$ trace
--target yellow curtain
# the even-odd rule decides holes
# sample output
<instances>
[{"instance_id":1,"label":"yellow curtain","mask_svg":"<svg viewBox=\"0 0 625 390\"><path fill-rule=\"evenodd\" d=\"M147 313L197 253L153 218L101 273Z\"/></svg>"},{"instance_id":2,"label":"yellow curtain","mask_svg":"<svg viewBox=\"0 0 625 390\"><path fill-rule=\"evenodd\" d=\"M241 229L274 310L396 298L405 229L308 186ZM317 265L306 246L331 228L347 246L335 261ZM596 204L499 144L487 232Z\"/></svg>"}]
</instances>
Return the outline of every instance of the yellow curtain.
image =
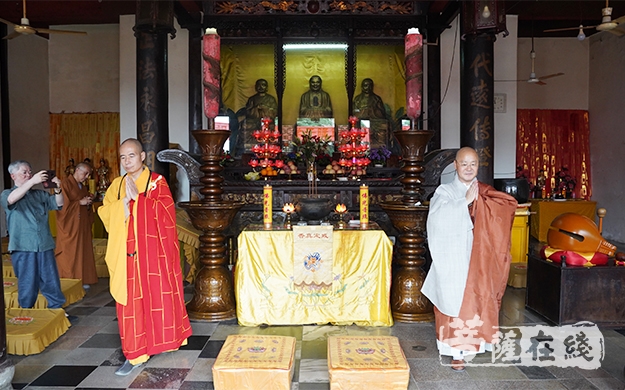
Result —
<instances>
[{"instance_id":1,"label":"yellow curtain","mask_svg":"<svg viewBox=\"0 0 625 390\"><path fill-rule=\"evenodd\" d=\"M221 66L222 84L222 98L224 106L231 109L236 112L245 107L249 97L256 94L255 87L256 80L261 79L267 80L269 86L267 93L277 98L274 82L274 47L271 43L267 45L222 45L220 62Z\"/></svg>"},{"instance_id":2,"label":"yellow curtain","mask_svg":"<svg viewBox=\"0 0 625 390\"><path fill-rule=\"evenodd\" d=\"M286 88L284 92L282 117L284 125L294 125L297 118L301 94L309 89L309 78L315 74L321 76L323 83L322 88L331 95L334 114L337 125L348 123L348 105L345 78L346 59L344 50L329 50L320 52L315 50L288 51L286 58ZM255 88L256 80L262 78L267 80L269 85L268 93L277 98L274 76L274 45L221 45L222 99L225 107L229 108L236 112L244 108L248 98L256 93ZM357 83L354 96L360 93L360 84L364 78L372 78L375 85L374 90L390 108L392 116L399 109L405 107L405 81L404 44L399 45L358 45L356 49L357 62L356 69Z\"/></svg>"},{"instance_id":3,"label":"yellow curtain","mask_svg":"<svg viewBox=\"0 0 625 390\"><path fill-rule=\"evenodd\" d=\"M356 67L357 83L354 94L356 96L361 93L361 84L363 79L370 78L374 81L374 93L380 96L385 104L390 107L391 116L394 116L396 111L401 108L405 108L406 102L405 74L404 51L404 44L399 45L358 45L356 49L356 54L357 60Z\"/></svg>"},{"instance_id":4,"label":"yellow curtain","mask_svg":"<svg viewBox=\"0 0 625 390\"><path fill-rule=\"evenodd\" d=\"M58 114L50 113L50 168L56 170L58 177L62 179L66 177L64 172L69 163L72 158L76 164L90 158L96 171L101 159L105 160L109 170L109 181L119 175L118 151L120 134L120 118L119 113L74 113L68 114L62 113Z\"/></svg>"}]
</instances>

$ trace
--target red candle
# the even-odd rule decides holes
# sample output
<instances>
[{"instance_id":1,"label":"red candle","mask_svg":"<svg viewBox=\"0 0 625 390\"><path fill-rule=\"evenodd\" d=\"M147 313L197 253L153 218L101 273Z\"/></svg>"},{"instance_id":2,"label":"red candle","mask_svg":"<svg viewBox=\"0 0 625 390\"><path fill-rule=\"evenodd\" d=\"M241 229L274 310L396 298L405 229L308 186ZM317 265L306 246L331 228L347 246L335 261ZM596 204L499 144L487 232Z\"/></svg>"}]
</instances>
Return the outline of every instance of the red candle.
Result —
<instances>
[{"instance_id":1,"label":"red candle","mask_svg":"<svg viewBox=\"0 0 625 390\"><path fill-rule=\"evenodd\" d=\"M406 76L406 104L408 117L415 121L421 114L422 94L423 85L422 81L423 75L423 44L422 35L418 34L418 29L410 29L405 38L405 54Z\"/></svg>"},{"instance_id":2,"label":"red candle","mask_svg":"<svg viewBox=\"0 0 625 390\"><path fill-rule=\"evenodd\" d=\"M219 114L220 88L220 38L215 29L207 29L206 33L203 37L203 50L202 54L203 60L203 74L204 96L204 108L205 114L208 118L213 119Z\"/></svg>"}]
</instances>

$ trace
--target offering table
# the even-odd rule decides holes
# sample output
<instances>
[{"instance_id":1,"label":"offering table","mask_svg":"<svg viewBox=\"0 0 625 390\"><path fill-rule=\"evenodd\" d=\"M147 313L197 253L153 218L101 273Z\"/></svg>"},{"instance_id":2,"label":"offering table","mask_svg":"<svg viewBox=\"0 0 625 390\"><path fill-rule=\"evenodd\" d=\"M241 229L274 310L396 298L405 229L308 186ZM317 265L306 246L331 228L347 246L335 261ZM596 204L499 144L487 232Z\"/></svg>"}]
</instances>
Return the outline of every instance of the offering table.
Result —
<instances>
[{"instance_id":1,"label":"offering table","mask_svg":"<svg viewBox=\"0 0 625 390\"><path fill-rule=\"evenodd\" d=\"M350 228L333 230L333 279L331 287L323 289L294 287L293 231L275 227L271 230L264 230L262 225L251 225L242 231L238 239L238 259L235 269L235 291L238 321L243 326L270 325L316 324L330 323L340 325L356 324L362 326L391 326L393 322L390 306L392 244L384 232L371 222L368 229Z\"/></svg>"}]
</instances>

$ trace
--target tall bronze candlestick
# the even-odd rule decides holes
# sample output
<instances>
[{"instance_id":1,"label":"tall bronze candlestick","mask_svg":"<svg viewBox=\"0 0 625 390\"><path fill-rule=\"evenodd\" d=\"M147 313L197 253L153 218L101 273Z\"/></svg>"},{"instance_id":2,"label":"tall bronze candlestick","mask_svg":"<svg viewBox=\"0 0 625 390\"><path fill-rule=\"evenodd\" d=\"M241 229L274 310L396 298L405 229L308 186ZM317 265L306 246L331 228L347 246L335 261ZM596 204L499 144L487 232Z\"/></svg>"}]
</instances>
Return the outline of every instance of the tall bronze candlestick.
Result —
<instances>
[{"instance_id":1,"label":"tall bronze candlestick","mask_svg":"<svg viewBox=\"0 0 625 390\"><path fill-rule=\"evenodd\" d=\"M421 292L421 288L425 279L426 274L422 267L425 263L425 235L428 207L421 205L421 184L424 180L420 175L423 171L423 158L427 143L433 135L433 131L412 131L398 131L394 133L402 148L402 155L405 163L402 169L405 175L402 181L404 188L402 189L403 199L398 202L384 202L379 205L388 215L395 228L400 232L397 249L397 265L394 269L391 294L391 307L394 319L401 322L409 322L432 321L434 317L432 304Z\"/></svg>"},{"instance_id":2,"label":"tall bronze candlestick","mask_svg":"<svg viewBox=\"0 0 625 390\"><path fill-rule=\"evenodd\" d=\"M221 130L197 130L192 132L202 150L202 160L203 164L200 169L205 175L199 180L205 185L200 191L204 198L198 201L182 202L178 205L187 211L194 227L202 232L199 238L200 242L200 262L202 266L196 276L194 295L191 301L187 305L187 310L190 318L198 320L218 321L235 318L236 314L233 279L230 271L227 267L228 259L226 253L226 240L223 231L228 227L244 203L222 200L223 189L220 187L223 180L219 174L223 169L219 163L224 143L231 131Z\"/></svg>"}]
</instances>

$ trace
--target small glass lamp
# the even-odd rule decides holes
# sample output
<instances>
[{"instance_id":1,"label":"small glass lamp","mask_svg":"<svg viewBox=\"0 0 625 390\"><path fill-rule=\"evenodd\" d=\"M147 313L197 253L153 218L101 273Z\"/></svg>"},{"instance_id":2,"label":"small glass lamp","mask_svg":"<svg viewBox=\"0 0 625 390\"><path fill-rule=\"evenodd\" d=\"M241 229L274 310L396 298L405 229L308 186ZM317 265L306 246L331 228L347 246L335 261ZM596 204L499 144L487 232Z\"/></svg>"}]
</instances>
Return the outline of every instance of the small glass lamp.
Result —
<instances>
[{"instance_id":1,"label":"small glass lamp","mask_svg":"<svg viewBox=\"0 0 625 390\"><path fill-rule=\"evenodd\" d=\"M339 229L343 229L347 226L344 220L344 215L347 211L346 205L342 204L337 204L336 208L335 209L336 213L339 214L339 221L337 226Z\"/></svg>"},{"instance_id":2,"label":"small glass lamp","mask_svg":"<svg viewBox=\"0 0 625 390\"><path fill-rule=\"evenodd\" d=\"M283 207L283 211L285 212L286 216L284 225L285 229L290 229L292 228L291 215L295 210L293 203L285 203Z\"/></svg>"}]
</instances>

